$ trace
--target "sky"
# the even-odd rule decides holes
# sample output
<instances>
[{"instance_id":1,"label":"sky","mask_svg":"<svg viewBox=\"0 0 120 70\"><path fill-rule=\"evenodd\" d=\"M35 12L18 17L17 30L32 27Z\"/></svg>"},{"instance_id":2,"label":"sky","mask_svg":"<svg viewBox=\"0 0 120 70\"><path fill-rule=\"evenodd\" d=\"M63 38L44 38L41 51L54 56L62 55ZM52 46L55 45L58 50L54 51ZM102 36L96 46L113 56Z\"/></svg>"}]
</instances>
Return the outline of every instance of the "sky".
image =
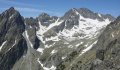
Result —
<instances>
[{"instance_id":1,"label":"sky","mask_svg":"<svg viewBox=\"0 0 120 70\"><path fill-rule=\"evenodd\" d=\"M11 7L13 7L18 10L21 14L22 16L27 17L36 17L42 13L44 12L50 14L52 16L63 16L65 13L66 12L72 8L78 8L76 9L83 8L87 8L95 12L105 14L110 14L115 17L116 17L120 15L120 0L0 0L0 13L1 13L7 9Z\"/></svg>"}]
</instances>

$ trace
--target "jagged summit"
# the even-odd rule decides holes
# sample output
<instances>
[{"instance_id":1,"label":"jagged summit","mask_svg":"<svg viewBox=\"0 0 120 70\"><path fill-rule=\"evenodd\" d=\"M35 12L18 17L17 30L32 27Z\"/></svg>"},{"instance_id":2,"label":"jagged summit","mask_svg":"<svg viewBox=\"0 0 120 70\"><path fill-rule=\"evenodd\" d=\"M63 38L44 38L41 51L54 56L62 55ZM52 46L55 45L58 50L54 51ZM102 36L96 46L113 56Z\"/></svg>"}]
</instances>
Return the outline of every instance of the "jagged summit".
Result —
<instances>
[{"instance_id":1,"label":"jagged summit","mask_svg":"<svg viewBox=\"0 0 120 70\"><path fill-rule=\"evenodd\" d=\"M14 7L11 7L4 12L6 12L10 13L17 12L17 9L16 11Z\"/></svg>"},{"instance_id":2,"label":"jagged summit","mask_svg":"<svg viewBox=\"0 0 120 70\"><path fill-rule=\"evenodd\" d=\"M16 62L18 60L22 57L25 52L26 50L27 52L27 45L25 40L23 36L24 35L22 35L25 30L25 27L23 19L19 12L17 11L12 7L10 8L1 14L0 23L0 70L11 70L11 69ZM1 46L2 44L2 48Z\"/></svg>"},{"instance_id":3,"label":"jagged summit","mask_svg":"<svg viewBox=\"0 0 120 70\"><path fill-rule=\"evenodd\" d=\"M15 10L15 8L13 7L11 7L7 10Z\"/></svg>"},{"instance_id":4,"label":"jagged summit","mask_svg":"<svg viewBox=\"0 0 120 70\"><path fill-rule=\"evenodd\" d=\"M15 9L14 7L10 7L10 8L3 12L1 15L2 18L9 18L7 17L12 18L17 17L21 17L20 13L16 10Z\"/></svg>"},{"instance_id":5,"label":"jagged summit","mask_svg":"<svg viewBox=\"0 0 120 70\"><path fill-rule=\"evenodd\" d=\"M116 20L120 20L120 16L118 16Z\"/></svg>"},{"instance_id":6,"label":"jagged summit","mask_svg":"<svg viewBox=\"0 0 120 70\"><path fill-rule=\"evenodd\" d=\"M46 13L44 13L44 12L40 14L39 17L50 17L50 15Z\"/></svg>"},{"instance_id":7,"label":"jagged summit","mask_svg":"<svg viewBox=\"0 0 120 70\"><path fill-rule=\"evenodd\" d=\"M111 21L115 20L115 17L112 16L108 14L102 14L95 12L94 12L87 8L81 8L79 9L74 8L70 9L68 12L67 11L63 17L65 19L67 19L75 17L75 18L79 15L85 18L95 19L94 20L96 19L100 21L104 21L104 19L109 19Z\"/></svg>"},{"instance_id":8,"label":"jagged summit","mask_svg":"<svg viewBox=\"0 0 120 70\"><path fill-rule=\"evenodd\" d=\"M52 23L53 23L59 18L56 16L50 16L49 14L45 13L41 13L38 18L38 22L39 20L41 23L41 25L48 26Z\"/></svg>"},{"instance_id":9,"label":"jagged summit","mask_svg":"<svg viewBox=\"0 0 120 70\"><path fill-rule=\"evenodd\" d=\"M79 11L88 12L92 12L92 13L94 12L87 8L82 8L76 9L78 8L73 8L68 11L74 11L72 12Z\"/></svg>"},{"instance_id":10,"label":"jagged summit","mask_svg":"<svg viewBox=\"0 0 120 70\"><path fill-rule=\"evenodd\" d=\"M94 13L94 12L87 8L78 8L80 9L76 9L84 12L89 12Z\"/></svg>"}]
</instances>

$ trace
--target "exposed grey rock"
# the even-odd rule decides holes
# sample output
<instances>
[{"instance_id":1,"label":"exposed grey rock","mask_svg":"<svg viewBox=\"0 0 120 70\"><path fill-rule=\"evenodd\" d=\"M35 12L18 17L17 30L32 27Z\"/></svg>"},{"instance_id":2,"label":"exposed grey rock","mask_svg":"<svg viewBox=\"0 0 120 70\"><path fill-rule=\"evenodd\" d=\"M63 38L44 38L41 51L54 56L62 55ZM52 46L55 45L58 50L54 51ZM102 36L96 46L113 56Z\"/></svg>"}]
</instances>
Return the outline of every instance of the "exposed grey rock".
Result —
<instances>
[{"instance_id":1,"label":"exposed grey rock","mask_svg":"<svg viewBox=\"0 0 120 70\"><path fill-rule=\"evenodd\" d=\"M94 12L86 8L81 8L77 10L79 11L78 12L83 16L86 18L97 19L101 21L105 21L103 20L108 18L109 19L111 20L109 21L114 21L116 19L109 14L103 15L105 14L99 14L98 16L98 13L94 13ZM99 16L100 15L102 16Z\"/></svg>"},{"instance_id":2,"label":"exposed grey rock","mask_svg":"<svg viewBox=\"0 0 120 70\"><path fill-rule=\"evenodd\" d=\"M39 15L38 20L42 22L40 23L44 26L49 26L50 24L55 22L55 21L59 18L55 16L51 16L46 13L41 13L43 14Z\"/></svg>"},{"instance_id":3,"label":"exposed grey rock","mask_svg":"<svg viewBox=\"0 0 120 70\"><path fill-rule=\"evenodd\" d=\"M28 33L30 41L32 42L33 46L34 49L38 49L40 45L40 40L37 38L36 33L36 32L39 28L38 25L39 27L38 22L38 20L33 18L26 18L24 22L25 22L26 26L26 29Z\"/></svg>"},{"instance_id":4,"label":"exposed grey rock","mask_svg":"<svg viewBox=\"0 0 120 70\"><path fill-rule=\"evenodd\" d=\"M12 6L11 8L7 10L1 14L0 23L0 45L2 45L2 43L6 41L5 45L3 45L3 47L0 52L0 70L11 70L11 69L16 62L25 54L26 54L27 48L27 44L23 36L22 35L22 34L25 29L24 21L23 20L21 16L18 11L16 11Z\"/></svg>"},{"instance_id":5,"label":"exposed grey rock","mask_svg":"<svg viewBox=\"0 0 120 70\"><path fill-rule=\"evenodd\" d=\"M120 31L119 33L120 25L120 17L118 17L115 21L109 24L99 38L97 44L96 43L97 49L96 58L101 60L102 62L96 66L96 65L93 61L93 65L91 66L91 70L119 70L120 68L119 69L120 63L120 59L119 61L120 57L119 54L120 54L119 50L120 52L120 46L119 48L120 44L119 46L120 41L119 37Z\"/></svg>"}]
</instances>

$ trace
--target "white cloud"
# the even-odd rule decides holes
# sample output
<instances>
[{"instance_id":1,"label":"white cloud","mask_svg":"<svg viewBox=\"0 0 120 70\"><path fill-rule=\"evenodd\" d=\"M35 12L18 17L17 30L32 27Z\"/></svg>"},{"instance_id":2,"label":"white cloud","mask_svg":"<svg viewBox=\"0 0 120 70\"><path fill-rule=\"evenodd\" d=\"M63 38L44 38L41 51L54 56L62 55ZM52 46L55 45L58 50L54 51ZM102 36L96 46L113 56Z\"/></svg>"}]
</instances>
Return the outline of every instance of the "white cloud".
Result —
<instances>
[{"instance_id":1,"label":"white cloud","mask_svg":"<svg viewBox=\"0 0 120 70\"><path fill-rule=\"evenodd\" d=\"M19 7L15 7L15 9L16 9L23 12L36 12L34 13L38 12L37 13L43 12L43 11L38 9L32 8L25 8L25 7L23 8Z\"/></svg>"},{"instance_id":2,"label":"white cloud","mask_svg":"<svg viewBox=\"0 0 120 70\"><path fill-rule=\"evenodd\" d=\"M58 16L62 15L58 12L47 10L42 10L34 8L30 8L26 7L22 8L23 7L15 7L15 9L16 9L22 13L22 12L27 13L38 13L39 16L39 14L44 12L49 14L52 15Z\"/></svg>"},{"instance_id":3,"label":"white cloud","mask_svg":"<svg viewBox=\"0 0 120 70\"><path fill-rule=\"evenodd\" d=\"M50 15L61 16L61 13L60 13L56 11L49 10L45 9L43 11L43 8L41 9L42 6L43 7L42 5L38 6L40 5L28 4L22 2L18 2L13 0L0 0L0 3L4 5L6 5L2 8L1 6L0 11L1 9L0 13L1 12L7 9L12 6L16 8L14 9L17 9L21 14L22 12L23 16L25 15L29 16L28 15L33 15L33 12L36 16L38 13L38 15L43 12L50 14ZM39 8L38 9L38 7L39 7ZM32 14L30 14L30 13L31 13ZM33 16L31 16L31 17L32 17Z\"/></svg>"},{"instance_id":4,"label":"white cloud","mask_svg":"<svg viewBox=\"0 0 120 70\"><path fill-rule=\"evenodd\" d=\"M8 5L11 5L11 6L38 7L38 6L40 7L39 5L28 4L23 2L17 2L17 1L15 1L15 0L13 1L13 0L0 0L0 2ZM42 6L41 7L42 7Z\"/></svg>"}]
</instances>

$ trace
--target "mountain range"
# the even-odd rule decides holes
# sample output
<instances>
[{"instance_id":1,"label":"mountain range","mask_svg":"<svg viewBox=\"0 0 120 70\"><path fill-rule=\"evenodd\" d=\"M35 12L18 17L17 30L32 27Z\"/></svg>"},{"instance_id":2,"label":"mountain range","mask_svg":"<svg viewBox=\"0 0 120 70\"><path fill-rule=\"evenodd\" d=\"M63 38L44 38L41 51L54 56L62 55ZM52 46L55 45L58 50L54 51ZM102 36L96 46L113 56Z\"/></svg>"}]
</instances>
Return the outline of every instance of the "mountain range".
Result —
<instances>
[{"instance_id":1,"label":"mountain range","mask_svg":"<svg viewBox=\"0 0 120 70\"><path fill-rule=\"evenodd\" d=\"M62 17L52 16L46 13L41 13L38 17L34 18L32 17L28 18L24 18L13 6L2 13L0 15L0 70L119 70L120 68L120 41L119 37L120 38L119 34L120 34L119 30L120 22L120 17L115 18L109 14L104 14L96 13L86 8L82 8L78 9L74 8L71 9L67 12Z\"/></svg>"}]
</instances>

